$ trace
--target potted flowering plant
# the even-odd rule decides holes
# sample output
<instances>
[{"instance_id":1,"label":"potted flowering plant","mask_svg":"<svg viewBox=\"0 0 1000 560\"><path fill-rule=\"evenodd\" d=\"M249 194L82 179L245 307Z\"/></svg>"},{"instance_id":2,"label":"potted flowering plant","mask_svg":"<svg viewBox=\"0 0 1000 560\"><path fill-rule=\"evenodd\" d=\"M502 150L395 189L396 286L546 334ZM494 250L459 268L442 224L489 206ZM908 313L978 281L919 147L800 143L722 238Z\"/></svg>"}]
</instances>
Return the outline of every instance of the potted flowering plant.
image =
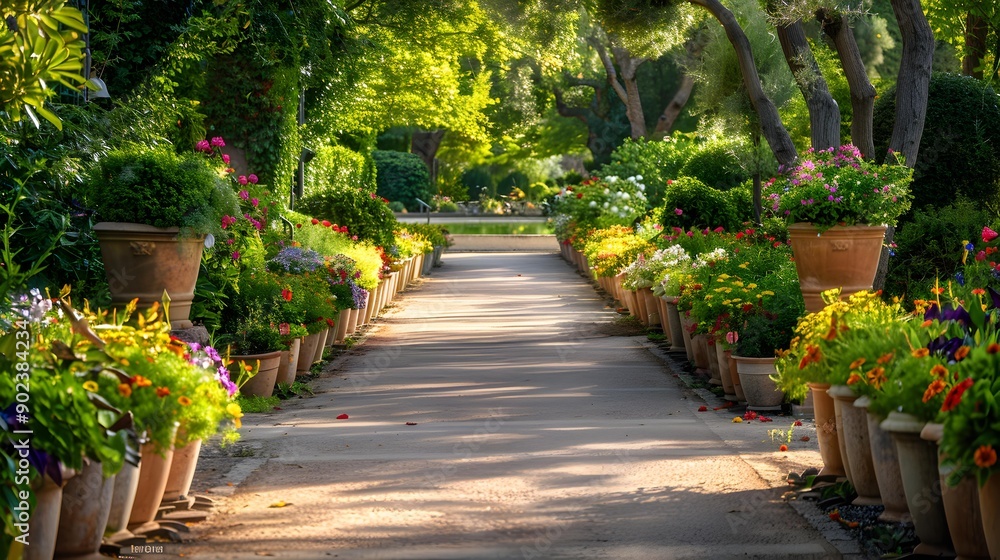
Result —
<instances>
[{"instance_id":1,"label":"potted flowering plant","mask_svg":"<svg viewBox=\"0 0 1000 560\"><path fill-rule=\"evenodd\" d=\"M96 212L100 220L94 227L101 249L113 302L120 307L137 297L144 307L159 301L165 290L173 302L173 323L178 329L190 326L188 319L206 236L213 236L220 231L220 217L235 208L235 197L208 162L196 154L178 154L166 147L150 148L133 147L110 152L93 167L87 180L86 201Z\"/></svg>"},{"instance_id":2,"label":"potted flowering plant","mask_svg":"<svg viewBox=\"0 0 1000 560\"><path fill-rule=\"evenodd\" d=\"M911 197L908 186L912 178L913 169L900 164L877 165L863 159L855 146L845 145L838 148L807 152L801 161L783 177L766 182L763 194L772 211L789 222L789 233L807 309L815 312L824 305L820 293L831 288L841 288L844 298L859 290L871 289L883 243L886 226L895 225L897 218L909 209Z\"/></svg>"}]
</instances>

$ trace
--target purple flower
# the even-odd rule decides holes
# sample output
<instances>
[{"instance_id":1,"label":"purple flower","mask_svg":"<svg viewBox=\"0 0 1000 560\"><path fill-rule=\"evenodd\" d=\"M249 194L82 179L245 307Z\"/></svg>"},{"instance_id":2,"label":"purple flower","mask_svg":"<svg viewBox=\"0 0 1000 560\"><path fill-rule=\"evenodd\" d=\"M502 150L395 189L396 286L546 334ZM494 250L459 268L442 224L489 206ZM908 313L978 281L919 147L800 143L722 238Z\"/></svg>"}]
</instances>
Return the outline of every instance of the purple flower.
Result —
<instances>
[{"instance_id":1,"label":"purple flower","mask_svg":"<svg viewBox=\"0 0 1000 560\"><path fill-rule=\"evenodd\" d=\"M202 140L197 142L195 147L196 151L208 153L212 153L212 148L207 140Z\"/></svg>"},{"instance_id":2,"label":"purple flower","mask_svg":"<svg viewBox=\"0 0 1000 560\"><path fill-rule=\"evenodd\" d=\"M224 147L225 143L222 137L216 137L212 138L210 143L212 147Z\"/></svg>"},{"instance_id":3,"label":"purple flower","mask_svg":"<svg viewBox=\"0 0 1000 560\"><path fill-rule=\"evenodd\" d=\"M250 174L248 177L249 182L253 184L257 184L259 179L258 178L255 174Z\"/></svg>"},{"instance_id":4,"label":"purple flower","mask_svg":"<svg viewBox=\"0 0 1000 560\"><path fill-rule=\"evenodd\" d=\"M240 255L241 256L239 251L234 251L231 256L232 260L236 261L240 259Z\"/></svg>"},{"instance_id":5,"label":"purple flower","mask_svg":"<svg viewBox=\"0 0 1000 560\"><path fill-rule=\"evenodd\" d=\"M240 185L244 185L244 186L248 184L248 179L245 175L241 175L238 177L238 181Z\"/></svg>"},{"instance_id":6,"label":"purple flower","mask_svg":"<svg viewBox=\"0 0 1000 560\"><path fill-rule=\"evenodd\" d=\"M680 208L675 208L674 213L679 216L683 214L683 210Z\"/></svg>"},{"instance_id":7,"label":"purple flower","mask_svg":"<svg viewBox=\"0 0 1000 560\"><path fill-rule=\"evenodd\" d=\"M249 199L249 195L248 190L244 189L238 192L238 194L241 199L245 201ZM245 179L242 176L241 179Z\"/></svg>"}]
</instances>

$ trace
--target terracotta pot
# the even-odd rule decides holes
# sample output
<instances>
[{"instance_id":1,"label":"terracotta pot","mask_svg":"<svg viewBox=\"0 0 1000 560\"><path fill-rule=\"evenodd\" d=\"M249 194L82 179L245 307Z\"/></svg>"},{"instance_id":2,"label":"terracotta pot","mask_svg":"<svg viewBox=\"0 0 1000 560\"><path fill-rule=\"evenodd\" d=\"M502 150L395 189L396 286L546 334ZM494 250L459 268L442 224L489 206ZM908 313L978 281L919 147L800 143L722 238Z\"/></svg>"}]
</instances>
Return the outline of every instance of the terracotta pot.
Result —
<instances>
[{"instance_id":1,"label":"terracotta pot","mask_svg":"<svg viewBox=\"0 0 1000 560\"><path fill-rule=\"evenodd\" d=\"M680 321L683 344L687 359L689 363L693 367L695 367L695 343L691 335L691 329L694 324L684 313L678 313L678 317ZM677 309L675 304L673 309Z\"/></svg>"},{"instance_id":2,"label":"terracotta pot","mask_svg":"<svg viewBox=\"0 0 1000 560\"><path fill-rule=\"evenodd\" d=\"M914 553L933 556L944 555L953 555L941 494L941 486L938 469L938 455L936 443L921 439L920 434L926 423L911 415L892 411L880 426L891 434L899 456L902 479L909 509L920 544L914 549Z\"/></svg>"},{"instance_id":3,"label":"terracotta pot","mask_svg":"<svg viewBox=\"0 0 1000 560\"><path fill-rule=\"evenodd\" d=\"M732 356L732 350L724 350L727 365L734 388L734 392L737 398L737 402L746 403L746 397L742 387L740 377L739 377L737 364L735 360Z\"/></svg>"},{"instance_id":4,"label":"terracotta pot","mask_svg":"<svg viewBox=\"0 0 1000 560\"><path fill-rule=\"evenodd\" d=\"M840 449L836 421L834 399L828 395L829 384L809 383L808 386L811 390L814 401L814 410L816 430L820 451L825 466L820 470L820 475L846 476L846 472Z\"/></svg>"},{"instance_id":5,"label":"terracotta pot","mask_svg":"<svg viewBox=\"0 0 1000 560\"><path fill-rule=\"evenodd\" d=\"M280 364L276 380L276 385L280 383L289 384L294 382L296 375L296 370L302 341L301 338L296 338L291 343L288 351L282 351Z\"/></svg>"},{"instance_id":6,"label":"terracotta pot","mask_svg":"<svg viewBox=\"0 0 1000 560\"><path fill-rule=\"evenodd\" d=\"M188 495L193 481L203 441L199 439L190 442L183 447L174 450L163 498L164 501L174 501Z\"/></svg>"},{"instance_id":7,"label":"terracotta pot","mask_svg":"<svg viewBox=\"0 0 1000 560\"><path fill-rule=\"evenodd\" d=\"M867 415L864 410L853 406L859 396L847 385L834 385L827 392L835 400L835 414L841 450L848 478L858 495L852 505L882 505L873 461L868 433Z\"/></svg>"},{"instance_id":8,"label":"terracotta pot","mask_svg":"<svg viewBox=\"0 0 1000 560\"><path fill-rule=\"evenodd\" d=\"M347 336L352 336L356 333L358 325L358 321L360 310L352 308L347 310L348 314Z\"/></svg>"},{"instance_id":9,"label":"terracotta pot","mask_svg":"<svg viewBox=\"0 0 1000 560\"><path fill-rule=\"evenodd\" d=\"M114 477L105 478L102 471L102 463L91 461L75 476L69 480L63 490L54 558L82 557L97 558L105 528L109 517L114 486Z\"/></svg>"},{"instance_id":10,"label":"terracotta pot","mask_svg":"<svg viewBox=\"0 0 1000 560\"><path fill-rule=\"evenodd\" d=\"M710 376L709 383L716 386L725 386L722 380L721 365L718 359L718 353L716 349L717 344L713 336L709 335L704 335L704 341L706 345L706 350L708 358Z\"/></svg>"},{"instance_id":11,"label":"terracotta pot","mask_svg":"<svg viewBox=\"0 0 1000 560\"><path fill-rule=\"evenodd\" d=\"M333 344L343 344L343 343L349 335L350 317L350 309L343 309L339 311L336 321L335 331L330 333L334 340Z\"/></svg>"},{"instance_id":12,"label":"terracotta pot","mask_svg":"<svg viewBox=\"0 0 1000 560\"><path fill-rule=\"evenodd\" d=\"M656 327L661 325L660 310L657 303L660 299L653 295L651 287L645 287L638 290L639 297L643 298L646 311L647 319L646 325L650 327Z\"/></svg>"},{"instance_id":13,"label":"terracotta pot","mask_svg":"<svg viewBox=\"0 0 1000 560\"><path fill-rule=\"evenodd\" d=\"M942 465L941 461L942 455L939 454L938 467L941 486L942 500L950 536L958 560L990 560L990 553L984 530L981 506L979 498L979 489L976 479L971 476L965 476L957 486L948 486L947 480L954 470L953 466ZM920 434L922 439L939 444L943 435L943 424L927 423Z\"/></svg>"},{"instance_id":14,"label":"terracotta pot","mask_svg":"<svg viewBox=\"0 0 1000 560\"><path fill-rule=\"evenodd\" d=\"M979 490L979 501L981 510L983 530L986 537L991 559L995 560L1000 558L1000 475L994 473Z\"/></svg>"},{"instance_id":15,"label":"terracotta pot","mask_svg":"<svg viewBox=\"0 0 1000 560\"><path fill-rule=\"evenodd\" d=\"M726 352L724 343L717 340L713 346L716 355L716 359L720 374L720 378L724 392L724 398L735 403L739 400L735 392L735 388L730 371L730 364L729 356Z\"/></svg>"},{"instance_id":16,"label":"terracotta pot","mask_svg":"<svg viewBox=\"0 0 1000 560\"><path fill-rule=\"evenodd\" d=\"M666 340L672 342L672 334L670 328L666 302L662 297L652 296L657 310L658 321Z\"/></svg>"},{"instance_id":17,"label":"terracotta pot","mask_svg":"<svg viewBox=\"0 0 1000 560\"><path fill-rule=\"evenodd\" d=\"M637 290L631 290L629 297L632 303L632 307L630 308L643 326L648 326L648 311L646 307L645 299L641 292Z\"/></svg>"},{"instance_id":18,"label":"terracotta pot","mask_svg":"<svg viewBox=\"0 0 1000 560\"><path fill-rule=\"evenodd\" d=\"M628 307L625 299L625 291L622 286L622 281L624 278L624 274L620 274L613 277L613 294L614 298L618 301L620 305Z\"/></svg>"},{"instance_id":19,"label":"terracotta pot","mask_svg":"<svg viewBox=\"0 0 1000 560\"><path fill-rule=\"evenodd\" d=\"M115 475L110 511L105 531L108 540L113 542L134 537L127 527L132 508L136 497L139 479L139 467L126 462L121 471Z\"/></svg>"},{"instance_id":20,"label":"terracotta pot","mask_svg":"<svg viewBox=\"0 0 1000 560\"><path fill-rule=\"evenodd\" d=\"M230 356L231 364L238 364L242 362L252 367L256 366L259 360L258 372L238 390L242 396L257 396L268 397L272 396L280 364L281 354L280 350L268 353L251 355L236 355Z\"/></svg>"},{"instance_id":21,"label":"terracotta pot","mask_svg":"<svg viewBox=\"0 0 1000 560\"><path fill-rule=\"evenodd\" d=\"M676 352L686 351L685 340L681 318L676 304L677 296L666 296L662 298L666 306L671 345L669 351Z\"/></svg>"},{"instance_id":22,"label":"terracotta pot","mask_svg":"<svg viewBox=\"0 0 1000 560\"><path fill-rule=\"evenodd\" d=\"M324 352L326 348L326 342L329 338L334 336L335 332L333 328L328 328L325 330L320 332L319 343L313 356L312 362L315 363L322 361Z\"/></svg>"},{"instance_id":23,"label":"terracotta pot","mask_svg":"<svg viewBox=\"0 0 1000 560\"><path fill-rule=\"evenodd\" d=\"M411 281L415 280L419 278L423 269L424 254L421 253L414 257L413 264L411 271Z\"/></svg>"},{"instance_id":24,"label":"terracotta pot","mask_svg":"<svg viewBox=\"0 0 1000 560\"><path fill-rule=\"evenodd\" d=\"M698 334L691 337L695 360L695 373L706 377L711 378L712 373L710 368L710 364L708 354L707 336L703 334Z\"/></svg>"},{"instance_id":25,"label":"terracotta pot","mask_svg":"<svg viewBox=\"0 0 1000 560\"><path fill-rule=\"evenodd\" d=\"M639 318L637 304L635 296L635 292L622 288L621 297L622 295L621 301L633 317Z\"/></svg>"},{"instance_id":26,"label":"terracotta pot","mask_svg":"<svg viewBox=\"0 0 1000 560\"><path fill-rule=\"evenodd\" d=\"M300 349L299 357L296 368L298 374L309 373L316 350L317 345L321 342L322 332L308 335L304 337Z\"/></svg>"},{"instance_id":27,"label":"terracotta pot","mask_svg":"<svg viewBox=\"0 0 1000 560\"><path fill-rule=\"evenodd\" d=\"M55 483L48 475L42 477L38 487L32 489L36 503L28 521L29 545L23 547L22 560L51 560L54 554L59 526L63 491L63 487ZM20 504L17 510L27 512L28 508L27 504ZM63 480L64 485L69 481ZM19 522L15 516L15 522Z\"/></svg>"},{"instance_id":28,"label":"terracotta pot","mask_svg":"<svg viewBox=\"0 0 1000 560\"><path fill-rule=\"evenodd\" d=\"M795 259L796 267L807 311L815 313L825 306L819 293L832 288L842 288L842 297L846 298L857 291L871 290L884 240L886 226L835 226L821 233L810 223L797 223L789 226L789 237Z\"/></svg>"},{"instance_id":29,"label":"terracotta pot","mask_svg":"<svg viewBox=\"0 0 1000 560\"><path fill-rule=\"evenodd\" d=\"M158 454L152 444L148 443L141 447L141 459L139 467L139 476L137 492L128 522L128 528L132 531L138 531L154 520L164 494L170 470L170 466L174 452L172 447L164 451L162 455Z\"/></svg>"},{"instance_id":30,"label":"terracotta pot","mask_svg":"<svg viewBox=\"0 0 1000 560\"><path fill-rule=\"evenodd\" d=\"M368 295L367 300L367 304L364 309L364 312L362 321L362 325L366 325L370 323L374 315L375 309L375 291L367 291Z\"/></svg>"},{"instance_id":31,"label":"terracotta pot","mask_svg":"<svg viewBox=\"0 0 1000 560\"><path fill-rule=\"evenodd\" d=\"M115 306L121 308L137 297L141 308L149 308L153 303L162 301L164 290L170 295L169 313L172 329L188 328L192 326L189 316L204 245L204 236L194 237L179 237L179 228L160 228L139 224L111 222L99 222L92 227L99 241L112 301Z\"/></svg>"},{"instance_id":32,"label":"terracotta pot","mask_svg":"<svg viewBox=\"0 0 1000 560\"><path fill-rule=\"evenodd\" d=\"M778 389L777 383L770 377L776 374L775 363L775 358L752 358L733 355L732 358L736 361L739 378L747 403L747 409L761 411L769 411L780 410L785 395Z\"/></svg>"},{"instance_id":33,"label":"terracotta pot","mask_svg":"<svg viewBox=\"0 0 1000 560\"><path fill-rule=\"evenodd\" d=\"M911 522L900 472L899 458L895 446L889 433L882 429L880 425L882 419L867 411L870 400L866 397L860 397L854 402L854 406L865 411L868 428L870 449L877 482L884 509L878 519L883 522L894 523L907 523Z\"/></svg>"}]
</instances>

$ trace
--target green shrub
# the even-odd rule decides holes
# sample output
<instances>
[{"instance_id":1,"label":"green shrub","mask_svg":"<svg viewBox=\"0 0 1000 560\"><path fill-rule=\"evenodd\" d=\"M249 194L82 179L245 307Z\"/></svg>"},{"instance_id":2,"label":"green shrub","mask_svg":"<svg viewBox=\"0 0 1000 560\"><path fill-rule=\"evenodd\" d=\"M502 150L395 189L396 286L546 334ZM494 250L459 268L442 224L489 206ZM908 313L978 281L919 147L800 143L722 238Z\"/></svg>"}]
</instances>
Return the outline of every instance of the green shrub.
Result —
<instances>
[{"instance_id":1,"label":"green shrub","mask_svg":"<svg viewBox=\"0 0 1000 560\"><path fill-rule=\"evenodd\" d=\"M706 140L694 147L678 175L697 178L707 185L720 190L727 190L741 184L751 176L740 164L740 157L752 157L740 141L724 138Z\"/></svg>"},{"instance_id":2,"label":"green shrub","mask_svg":"<svg viewBox=\"0 0 1000 560\"><path fill-rule=\"evenodd\" d=\"M632 176L642 176L642 181L647 187L646 194L651 206L659 206L663 201L663 195L666 189L666 181L682 175L680 171L686 162L694 143L692 134L676 133L660 141L636 140L627 140L612 152L610 162L602 167L598 173L601 177L614 176L625 178Z\"/></svg>"},{"instance_id":3,"label":"green shrub","mask_svg":"<svg viewBox=\"0 0 1000 560\"><path fill-rule=\"evenodd\" d=\"M397 200L398 201L392 201L388 204L391 211L401 213L406 211L406 206L402 202Z\"/></svg>"},{"instance_id":4,"label":"green shrub","mask_svg":"<svg viewBox=\"0 0 1000 560\"><path fill-rule=\"evenodd\" d=\"M512 171L497 184L496 190L496 194L502 196L509 196L515 188L523 190L528 188L530 184L530 179L525 173L518 171Z\"/></svg>"},{"instance_id":5,"label":"green shrub","mask_svg":"<svg viewBox=\"0 0 1000 560\"><path fill-rule=\"evenodd\" d=\"M393 233L396 223L395 216L386 203L372 192L356 188L328 188L314 192L300 201L296 208L298 212L320 219L346 226L352 235L357 235L359 239L370 241L378 246L387 247L391 246L393 241Z\"/></svg>"},{"instance_id":6,"label":"green shrub","mask_svg":"<svg viewBox=\"0 0 1000 560\"><path fill-rule=\"evenodd\" d=\"M393 202L401 202L409 211L415 211L419 209L417 198L425 201L429 199L429 176L427 167L417 154L402 152L376 150L371 153L375 162L377 171L376 178L377 194Z\"/></svg>"},{"instance_id":7,"label":"green shrub","mask_svg":"<svg viewBox=\"0 0 1000 560\"><path fill-rule=\"evenodd\" d=\"M930 83L927 114L911 190L914 196L912 208L916 210L928 204L940 204L963 196L976 203L985 204L995 208L1000 200L1000 96L989 86L970 77L951 74L934 74ZM876 103L873 125L876 154L886 154L894 123L895 103L895 87L881 95Z\"/></svg>"},{"instance_id":8,"label":"green shrub","mask_svg":"<svg viewBox=\"0 0 1000 560\"><path fill-rule=\"evenodd\" d=\"M728 230L734 229L741 223L730 199L725 193L708 186L698 179L689 177L682 177L675 180L669 180L664 198L663 225L667 227L679 227L686 230L690 228L723 227Z\"/></svg>"},{"instance_id":9,"label":"green shrub","mask_svg":"<svg viewBox=\"0 0 1000 560\"><path fill-rule=\"evenodd\" d=\"M979 244L982 227L992 223L996 216L975 203L967 200L961 200L939 208L928 206L915 211L911 220L901 225L895 234L894 241L897 246L894 250L895 255L890 258L887 278L884 289L890 295L912 297L922 297L929 293L925 288L934 283L935 277L950 278L960 269L964 242L971 241Z\"/></svg>"},{"instance_id":10,"label":"green shrub","mask_svg":"<svg viewBox=\"0 0 1000 560\"><path fill-rule=\"evenodd\" d=\"M316 149L316 155L305 167L305 180L307 194L311 194L314 189L319 190L330 188L342 189L347 188L364 188L368 190L375 190L374 177L374 163L371 156L342 146L330 145Z\"/></svg>"},{"instance_id":11,"label":"green shrub","mask_svg":"<svg viewBox=\"0 0 1000 560\"><path fill-rule=\"evenodd\" d=\"M487 167L483 166L477 166L466 170L462 175L460 183L466 187L467 196L471 199L477 199L484 194L491 195L495 193L496 189L496 185L492 176Z\"/></svg>"},{"instance_id":12,"label":"green shrub","mask_svg":"<svg viewBox=\"0 0 1000 560\"><path fill-rule=\"evenodd\" d=\"M93 169L87 183L87 203L96 210L100 220L112 222L130 222L162 227L186 227L197 233L208 233L218 227L223 213L234 212L232 208L221 208L217 206L231 202L235 206L235 196L222 196L222 189L230 190L221 180L204 155L192 153L180 155L165 147L150 149L137 147L109 152Z\"/></svg>"},{"instance_id":13,"label":"green shrub","mask_svg":"<svg viewBox=\"0 0 1000 560\"><path fill-rule=\"evenodd\" d=\"M444 213L454 213L459 211L458 205L454 202L449 200L440 203L438 211Z\"/></svg>"}]
</instances>

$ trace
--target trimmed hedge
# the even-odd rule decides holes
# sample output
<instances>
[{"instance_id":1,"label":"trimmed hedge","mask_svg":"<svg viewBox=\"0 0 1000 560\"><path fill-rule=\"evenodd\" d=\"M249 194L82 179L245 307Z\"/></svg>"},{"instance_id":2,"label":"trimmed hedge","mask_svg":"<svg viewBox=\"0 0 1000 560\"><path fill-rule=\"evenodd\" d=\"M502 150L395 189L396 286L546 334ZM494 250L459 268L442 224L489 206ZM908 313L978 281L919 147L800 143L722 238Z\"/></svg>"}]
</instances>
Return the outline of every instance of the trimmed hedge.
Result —
<instances>
[{"instance_id":1,"label":"trimmed hedge","mask_svg":"<svg viewBox=\"0 0 1000 560\"><path fill-rule=\"evenodd\" d=\"M410 212L419 210L418 198L425 201L429 200L430 179L427 167L421 158L415 154L404 152L374 150L372 154L377 170L376 176L377 194L391 202L401 202Z\"/></svg>"}]
</instances>

